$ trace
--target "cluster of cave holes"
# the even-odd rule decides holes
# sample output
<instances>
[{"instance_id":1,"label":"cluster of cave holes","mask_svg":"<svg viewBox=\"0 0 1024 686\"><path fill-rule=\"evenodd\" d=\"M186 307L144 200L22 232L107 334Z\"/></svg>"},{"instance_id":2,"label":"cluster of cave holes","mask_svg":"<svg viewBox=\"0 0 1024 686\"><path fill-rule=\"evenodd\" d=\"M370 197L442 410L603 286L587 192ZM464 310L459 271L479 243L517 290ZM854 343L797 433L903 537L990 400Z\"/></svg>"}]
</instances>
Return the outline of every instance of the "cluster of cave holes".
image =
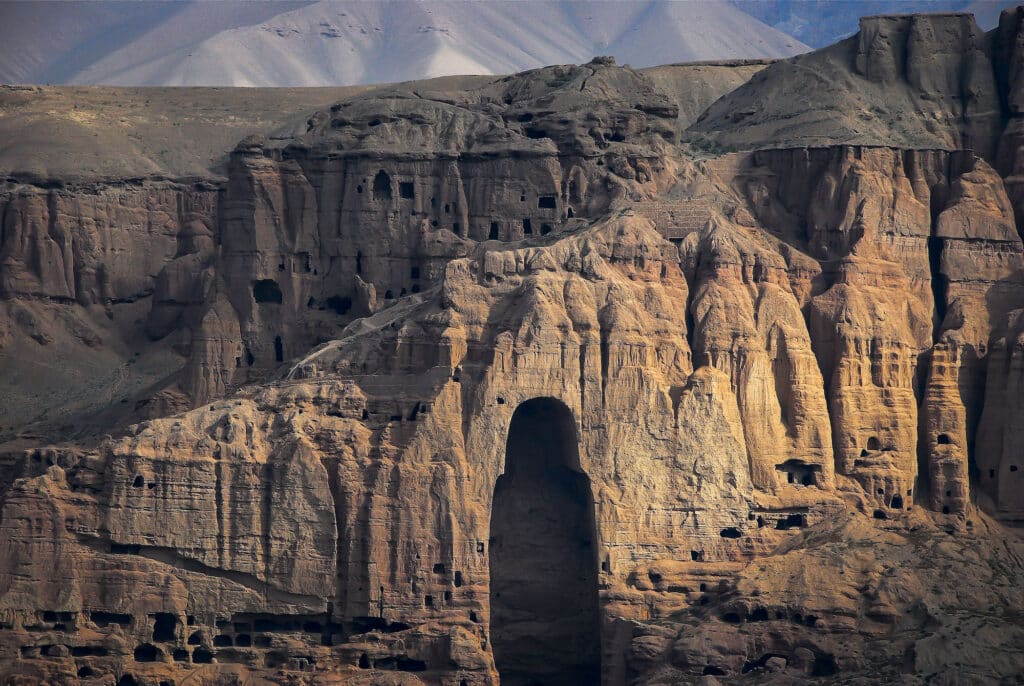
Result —
<instances>
[{"instance_id":1,"label":"cluster of cave holes","mask_svg":"<svg viewBox=\"0 0 1024 686\"><path fill-rule=\"evenodd\" d=\"M385 170L379 170L374 177L372 185L372 196L374 201L385 203L390 202L393 198L393 183L390 175ZM399 181L398 186L399 199L411 200L415 198L415 183L410 181ZM362 194L364 189L362 184L357 184L356 189L357 193ZM364 178L363 183L367 182Z\"/></svg>"},{"instance_id":2,"label":"cluster of cave holes","mask_svg":"<svg viewBox=\"0 0 1024 686\"><path fill-rule=\"evenodd\" d=\"M432 568L433 574L443 577L447 584L448 568L444 563L435 563ZM458 570L454 570L450 584L455 588L459 588L463 586L465 582L463 573ZM424 597L424 607L428 608L432 608L436 606L436 597L432 594L426 594ZM444 604L447 605L451 603L454 597L452 590L444 590L442 596ZM483 543L478 543L478 552L482 552ZM471 621L476 622L475 613L471 612Z\"/></svg>"},{"instance_id":3,"label":"cluster of cave holes","mask_svg":"<svg viewBox=\"0 0 1024 686\"><path fill-rule=\"evenodd\" d=\"M389 655L371 658L368 654L363 653L358 660L358 667L361 669L371 669L383 671L422 672L427 670L427 663L423 661L411 658L406 655Z\"/></svg>"},{"instance_id":4,"label":"cluster of cave holes","mask_svg":"<svg viewBox=\"0 0 1024 686\"><path fill-rule=\"evenodd\" d=\"M834 656L826 653L817 653L811 666L810 675L814 677L834 676L839 670ZM789 660L786 656L776 653L767 653L754 660L746 661L740 672L746 674L765 669L769 660L773 658L780 658L788 664ZM702 673L722 676L726 674L721 668L710 666Z\"/></svg>"},{"instance_id":5,"label":"cluster of cave holes","mask_svg":"<svg viewBox=\"0 0 1024 686\"><path fill-rule=\"evenodd\" d=\"M794 613L788 616L783 611L777 611L770 613L768 609L763 607L755 607L745 614L734 610L724 612L720 617L723 622L734 624L740 624L744 622L752 623L769 621L773 619L780 621L788 620L796 624L812 628L817 627L818 617L814 615L805 616L800 613Z\"/></svg>"},{"instance_id":6,"label":"cluster of cave holes","mask_svg":"<svg viewBox=\"0 0 1024 686\"><path fill-rule=\"evenodd\" d=\"M787 483L796 485L809 486L814 486L817 482L817 475L821 470L820 465L810 464L798 459L790 459L782 464L776 465L776 470L786 475Z\"/></svg>"},{"instance_id":7,"label":"cluster of cave holes","mask_svg":"<svg viewBox=\"0 0 1024 686\"><path fill-rule=\"evenodd\" d=\"M335 635L343 633L343 627L323 616L311 615L307 616L291 615L239 615L230 620L220 620L215 623L218 633L212 636L210 642L214 648L270 648L272 643L271 633L302 633L320 636L321 645L328 646L333 645ZM187 641L190 645L205 645L206 633L200 629L190 634Z\"/></svg>"},{"instance_id":8,"label":"cluster of cave holes","mask_svg":"<svg viewBox=\"0 0 1024 686\"><path fill-rule=\"evenodd\" d=\"M802 512L783 512L771 514L765 513L758 514L754 513L750 513L747 518L751 521L756 521L758 528L773 527L778 530L787 530L797 528L805 528L807 525L807 514Z\"/></svg>"}]
</instances>

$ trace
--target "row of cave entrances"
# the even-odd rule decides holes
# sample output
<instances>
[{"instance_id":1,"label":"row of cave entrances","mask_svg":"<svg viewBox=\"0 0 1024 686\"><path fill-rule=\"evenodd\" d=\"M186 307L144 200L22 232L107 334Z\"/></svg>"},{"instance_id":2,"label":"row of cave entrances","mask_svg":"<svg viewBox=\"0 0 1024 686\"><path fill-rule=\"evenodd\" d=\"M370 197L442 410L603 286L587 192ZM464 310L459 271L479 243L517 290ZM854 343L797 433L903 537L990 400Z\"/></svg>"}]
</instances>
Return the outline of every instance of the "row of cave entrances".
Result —
<instances>
[{"instance_id":1,"label":"row of cave entrances","mask_svg":"<svg viewBox=\"0 0 1024 686\"><path fill-rule=\"evenodd\" d=\"M598 578L599 565L591 486L581 467L574 419L568 407L553 398L536 398L521 404L513 414L507 436L505 470L496 482L491 516L490 565L490 643L503 686L522 686L544 684L599 684L601 679L601 653ZM152 641L135 647L136 662L162 661L170 649L173 660L203 664L231 648L266 647L261 631L298 631L331 633L326 625L300 624L281 626L253 616L240 623L218 623L218 634L211 637L191 627L179 627L180 620L172 614L154 614ZM132 622L131 616L93 613L92 622ZM188 649L154 644L176 642L181 628L186 631ZM803 465L787 465L795 481L804 481ZM360 668L386 669L391 666L360 658ZM408 671L420 671L427 666L419 662L393 666ZM723 530L722 537L735 537L739 531Z\"/></svg>"}]
</instances>

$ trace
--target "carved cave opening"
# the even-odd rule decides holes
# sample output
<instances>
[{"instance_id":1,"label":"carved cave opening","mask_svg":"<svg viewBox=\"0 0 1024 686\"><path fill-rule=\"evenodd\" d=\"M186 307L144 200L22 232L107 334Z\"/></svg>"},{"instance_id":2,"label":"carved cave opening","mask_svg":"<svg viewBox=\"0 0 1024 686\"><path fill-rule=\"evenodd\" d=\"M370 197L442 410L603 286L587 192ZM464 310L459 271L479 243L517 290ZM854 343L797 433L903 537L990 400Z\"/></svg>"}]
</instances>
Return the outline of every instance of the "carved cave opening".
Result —
<instances>
[{"instance_id":1,"label":"carved cave opening","mask_svg":"<svg viewBox=\"0 0 1024 686\"><path fill-rule=\"evenodd\" d=\"M390 176L384 170L380 170L374 178L373 183L372 190L373 200L381 202L390 202L392 198L392 185Z\"/></svg>"},{"instance_id":2,"label":"carved cave opening","mask_svg":"<svg viewBox=\"0 0 1024 686\"><path fill-rule=\"evenodd\" d=\"M253 286L253 296L256 303L266 303L281 304L283 301L283 294L277 282L271 279L264 279L256 282Z\"/></svg>"},{"instance_id":3,"label":"carved cave opening","mask_svg":"<svg viewBox=\"0 0 1024 686\"><path fill-rule=\"evenodd\" d=\"M549 398L537 398L519 405L513 416L507 437L505 471L496 483L491 517L490 572L491 644L503 686L574 683L595 684L600 683L600 640L596 537L591 489L587 476L580 472L576 432L571 410L559 401Z\"/></svg>"}]
</instances>

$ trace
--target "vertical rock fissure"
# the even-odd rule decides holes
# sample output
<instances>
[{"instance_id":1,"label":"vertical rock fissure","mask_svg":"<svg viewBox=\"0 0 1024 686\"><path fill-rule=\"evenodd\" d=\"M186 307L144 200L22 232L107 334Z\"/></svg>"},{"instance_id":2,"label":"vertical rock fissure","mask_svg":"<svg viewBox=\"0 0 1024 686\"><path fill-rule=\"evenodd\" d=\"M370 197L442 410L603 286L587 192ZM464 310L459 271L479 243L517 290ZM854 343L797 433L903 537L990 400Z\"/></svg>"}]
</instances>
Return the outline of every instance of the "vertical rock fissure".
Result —
<instances>
[{"instance_id":1,"label":"vertical rock fissure","mask_svg":"<svg viewBox=\"0 0 1024 686\"><path fill-rule=\"evenodd\" d=\"M944 240L932 234L927 240L927 245L930 270L930 280L934 303L933 324L933 342L937 342L939 337L946 312L947 280L941 272L941 263Z\"/></svg>"},{"instance_id":2,"label":"vertical rock fissure","mask_svg":"<svg viewBox=\"0 0 1024 686\"><path fill-rule=\"evenodd\" d=\"M596 541L590 480L578 470L578 453L575 425L571 411L562 403L547 397L524 402L513 415L507 440L505 472L496 483L491 518L490 563L490 639L503 686L533 684L596 684L600 682L600 644Z\"/></svg>"}]
</instances>

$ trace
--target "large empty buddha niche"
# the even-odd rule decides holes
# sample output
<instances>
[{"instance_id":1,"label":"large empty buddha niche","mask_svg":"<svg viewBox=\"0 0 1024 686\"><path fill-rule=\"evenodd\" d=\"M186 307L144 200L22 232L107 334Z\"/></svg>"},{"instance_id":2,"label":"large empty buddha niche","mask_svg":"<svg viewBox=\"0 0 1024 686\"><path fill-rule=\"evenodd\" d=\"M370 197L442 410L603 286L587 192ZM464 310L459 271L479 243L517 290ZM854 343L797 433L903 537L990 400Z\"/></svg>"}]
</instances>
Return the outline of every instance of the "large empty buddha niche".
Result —
<instances>
[{"instance_id":1,"label":"large empty buddha niche","mask_svg":"<svg viewBox=\"0 0 1024 686\"><path fill-rule=\"evenodd\" d=\"M491 643L502 685L597 684L600 680L600 654L596 543L591 490L587 477L580 472L575 426L571 412L563 403L546 397L523 402L513 415L507 438L505 472L496 482L491 519L490 570Z\"/></svg>"}]
</instances>

